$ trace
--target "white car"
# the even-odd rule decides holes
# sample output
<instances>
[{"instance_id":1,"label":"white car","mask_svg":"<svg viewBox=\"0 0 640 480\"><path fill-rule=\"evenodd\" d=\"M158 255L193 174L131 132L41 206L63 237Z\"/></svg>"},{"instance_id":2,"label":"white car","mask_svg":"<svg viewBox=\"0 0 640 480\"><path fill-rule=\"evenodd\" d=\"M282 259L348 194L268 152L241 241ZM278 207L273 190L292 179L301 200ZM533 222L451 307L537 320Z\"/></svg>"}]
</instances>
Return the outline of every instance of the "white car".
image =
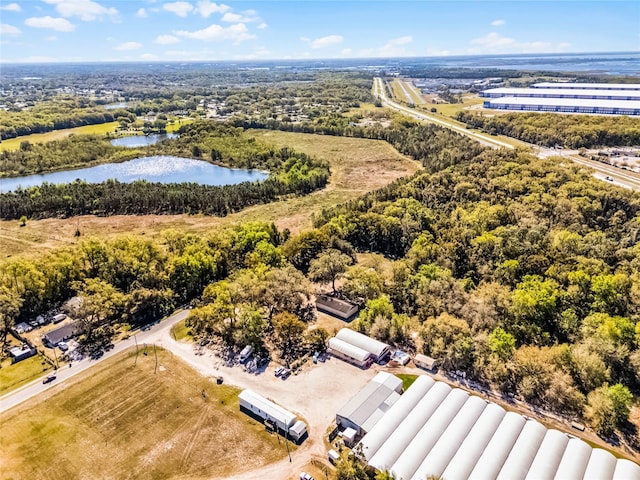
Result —
<instances>
[{"instance_id":1,"label":"white car","mask_svg":"<svg viewBox=\"0 0 640 480\"><path fill-rule=\"evenodd\" d=\"M300 480L314 480L314 478L312 476L305 472L301 472L300 475Z\"/></svg>"},{"instance_id":2,"label":"white car","mask_svg":"<svg viewBox=\"0 0 640 480\"><path fill-rule=\"evenodd\" d=\"M274 371L274 375L277 377L281 376L287 368L280 366Z\"/></svg>"}]
</instances>

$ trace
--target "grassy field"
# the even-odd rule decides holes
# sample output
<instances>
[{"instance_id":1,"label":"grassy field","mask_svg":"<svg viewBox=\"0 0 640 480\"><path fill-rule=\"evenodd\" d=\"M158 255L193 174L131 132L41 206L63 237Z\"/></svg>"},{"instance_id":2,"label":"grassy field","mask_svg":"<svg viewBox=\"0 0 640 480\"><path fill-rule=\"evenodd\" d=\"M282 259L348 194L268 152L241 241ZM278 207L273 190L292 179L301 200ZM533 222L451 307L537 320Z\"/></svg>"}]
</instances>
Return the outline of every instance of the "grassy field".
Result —
<instances>
[{"instance_id":1,"label":"grassy field","mask_svg":"<svg viewBox=\"0 0 640 480\"><path fill-rule=\"evenodd\" d=\"M330 163L331 173L330 181L326 188L307 196L288 199L265 205L254 206L223 218L198 215L172 215L124 216L101 217L87 216L64 219L29 220L25 227L20 227L20 221L0 221L0 240L4 258L19 254L30 255L41 255L43 250L71 245L79 240L73 235L78 227L83 237L91 236L109 238L125 233L156 237L167 228L175 228L187 232L203 233L219 226L231 225L250 220L274 221L279 228L289 228L293 233L312 226L312 214L326 208L352 199L371 190L382 187L400 177L412 174L420 168L420 164L400 154L386 142L374 140L272 131L257 130L246 133L280 147L285 146L323 159Z\"/></svg>"},{"instance_id":2,"label":"grassy field","mask_svg":"<svg viewBox=\"0 0 640 480\"><path fill-rule=\"evenodd\" d=\"M186 320L182 320L174 325L171 329L171 334L174 339L180 341L184 341L189 342L193 340L190 329L186 325Z\"/></svg>"},{"instance_id":3,"label":"grassy field","mask_svg":"<svg viewBox=\"0 0 640 480\"><path fill-rule=\"evenodd\" d=\"M44 359L39 354L14 364L12 364L10 359L3 360L0 366L0 396L12 390L16 389L33 380L42 376L46 372L53 369L51 364Z\"/></svg>"},{"instance_id":4,"label":"grassy field","mask_svg":"<svg viewBox=\"0 0 640 480\"><path fill-rule=\"evenodd\" d=\"M418 375L406 374L394 374L402 380L403 384L403 390L406 391L415 381L418 377Z\"/></svg>"},{"instance_id":5,"label":"grassy field","mask_svg":"<svg viewBox=\"0 0 640 480\"><path fill-rule=\"evenodd\" d=\"M442 104L432 105L428 108L437 108L437 112L443 115L451 117L455 117L458 112L482 105L484 99L481 98L474 94L475 95L464 95L462 98L462 103L448 104Z\"/></svg>"},{"instance_id":6,"label":"grassy field","mask_svg":"<svg viewBox=\"0 0 640 480\"><path fill-rule=\"evenodd\" d=\"M105 124L90 125L68 129L58 130L39 134L35 134L4 140L0 144L0 151L11 150L18 150L21 142L28 141L31 143L44 143L64 138L72 134L91 134L102 135L115 132L117 127L119 126L119 122L110 122Z\"/></svg>"},{"instance_id":7,"label":"grassy field","mask_svg":"<svg viewBox=\"0 0 640 480\"><path fill-rule=\"evenodd\" d=\"M256 469L286 456L285 445L267 432L263 425L239 411L238 389L208 381L164 350L158 350L159 370L154 375L154 357L150 348L148 356L140 355L134 365L135 352L128 352L102 363L84 374L84 378L61 391L54 387L50 396L42 395L0 416L2 426L0 478L7 479L129 478L134 479L199 478L224 478L234 473Z\"/></svg>"}]
</instances>

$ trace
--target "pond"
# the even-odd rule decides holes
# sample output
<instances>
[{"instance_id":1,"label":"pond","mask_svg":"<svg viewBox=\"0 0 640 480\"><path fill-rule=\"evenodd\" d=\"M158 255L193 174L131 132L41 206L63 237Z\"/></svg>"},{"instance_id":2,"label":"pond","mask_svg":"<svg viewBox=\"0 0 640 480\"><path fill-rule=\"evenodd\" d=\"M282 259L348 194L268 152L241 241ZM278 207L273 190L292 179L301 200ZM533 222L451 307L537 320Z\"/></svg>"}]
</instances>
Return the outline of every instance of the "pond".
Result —
<instances>
[{"instance_id":1,"label":"pond","mask_svg":"<svg viewBox=\"0 0 640 480\"><path fill-rule=\"evenodd\" d=\"M249 181L262 181L268 177L268 173L260 170L253 170L233 169L210 164L204 161L171 156L151 156L118 163L105 164L87 168L20 177L0 179L0 194L13 191L20 187L24 188L41 185L46 182L54 184L69 183L79 179L89 183L100 183L110 179L114 179L124 183L129 183L140 180L157 183L195 183L214 186L233 185Z\"/></svg>"},{"instance_id":2,"label":"pond","mask_svg":"<svg viewBox=\"0 0 640 480\"><path fill-rule=\"evenodd\" d=\"M113 139L110 143L115 146L133 148L148 146L167 139L178 138L177 134L170 133L168 134L158 134L126 136Z\"/></svg>"}]
</instances>

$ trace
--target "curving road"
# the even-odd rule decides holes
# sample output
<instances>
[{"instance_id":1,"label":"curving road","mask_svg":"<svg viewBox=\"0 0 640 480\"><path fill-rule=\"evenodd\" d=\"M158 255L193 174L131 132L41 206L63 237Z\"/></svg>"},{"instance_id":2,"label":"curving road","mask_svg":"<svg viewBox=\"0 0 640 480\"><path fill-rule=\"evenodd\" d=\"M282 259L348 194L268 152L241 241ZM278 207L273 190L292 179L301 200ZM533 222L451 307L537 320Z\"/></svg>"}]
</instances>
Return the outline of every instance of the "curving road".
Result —
<instances>
[{"instance_id":1,"label":"curving road","mask_svg":"<svg viewBox=\"0 0 640 480\"><path fill-rule=\"evenodd\" d=\"M0 397L0 413L10 409L31 398L47 390L55 388L61 388L70 384L70 380L74 377L99 363L133 346L146 343L157 343L158 334L167 331L176 323L186 318L189 312L188 310L181 310L154 325L150 329L138 331L127 339L116 343L112 350L104 354L101 358L94 360L86 358L78 362L73 362L71 367L63 367L54 372L56 380L47 384L42 384L42 380L53 373L49 372L42 377L22 387Z\"/></svg>"}]
</instances>

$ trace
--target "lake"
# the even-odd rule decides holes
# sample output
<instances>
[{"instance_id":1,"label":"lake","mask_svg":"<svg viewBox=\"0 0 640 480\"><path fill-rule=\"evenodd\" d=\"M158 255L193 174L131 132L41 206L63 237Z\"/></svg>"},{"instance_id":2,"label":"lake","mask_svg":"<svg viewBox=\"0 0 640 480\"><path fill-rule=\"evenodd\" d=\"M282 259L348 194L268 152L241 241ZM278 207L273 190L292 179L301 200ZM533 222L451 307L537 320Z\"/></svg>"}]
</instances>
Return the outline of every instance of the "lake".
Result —
<instances>
[{"instance_id":1,"label":"lake","mask_svg":"<svg viewBox=\"0 0 640 480\"><path fill-rule=\"evenodd\" d=\"M105 164L87 168L20 177L0 179L0 193L13 191L20 187L24 188L41 185L46 182L54 184L70 183L78 179L91 183L100 183L110 179L114 179L124 183L129 183L140 180L157 183L195 183L214 186L233 185L249 181L262 181L268 177L268 173L260 170L247 170L222 167L203 161L171 156L151 156L118 163Z\"/></svg>"},{"instance_id":2,"label":"lake","mask_svg":"<svg viewBox=\"0 0 640 480\"><path fill-rule=\"evenodd\" d=\"M110 143L115 146L133 148L148 146L167 139L178 138L177 134L170 133L168 134L163 134L137 135L120 137L112 140Z\"/></svg>"}]
</instances>

